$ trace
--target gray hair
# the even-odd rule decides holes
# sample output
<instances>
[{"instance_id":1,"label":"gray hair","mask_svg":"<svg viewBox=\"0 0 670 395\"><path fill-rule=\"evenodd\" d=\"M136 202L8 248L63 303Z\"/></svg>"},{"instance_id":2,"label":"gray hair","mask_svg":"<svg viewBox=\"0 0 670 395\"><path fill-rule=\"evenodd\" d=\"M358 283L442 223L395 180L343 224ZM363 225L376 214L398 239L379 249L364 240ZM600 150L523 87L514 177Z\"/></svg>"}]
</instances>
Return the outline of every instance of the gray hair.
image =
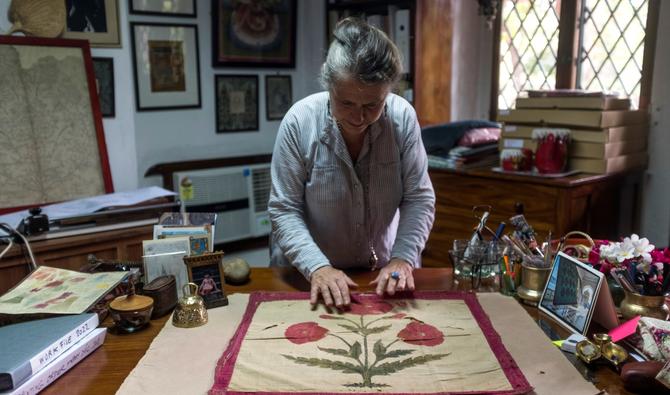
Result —
<instances>
[{"instance_id":1,"label":"gray hair","mask_svg":"<svg viewBox=\"0 0 670 395\"><path fill-rule=\"evenodd\" d=\"M334 39L330 45L326 60L321 69L320 81L323 88L329 90L338 80L348 77L353 77L364 83L370 84L385 83L393 84L399 80L402 73L402 63L400 51L384 32L368 24L361 19L349 17L342 20L338 23L334 31Z\"/></svg>"}]
</instances>

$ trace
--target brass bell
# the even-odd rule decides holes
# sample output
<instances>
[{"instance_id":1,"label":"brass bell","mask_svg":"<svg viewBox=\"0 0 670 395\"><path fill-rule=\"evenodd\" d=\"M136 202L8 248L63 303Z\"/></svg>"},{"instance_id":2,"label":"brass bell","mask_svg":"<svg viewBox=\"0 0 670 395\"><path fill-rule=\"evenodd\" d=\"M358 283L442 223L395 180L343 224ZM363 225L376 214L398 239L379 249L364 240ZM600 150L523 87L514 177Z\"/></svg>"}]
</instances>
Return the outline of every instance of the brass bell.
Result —
<instances>
[{"instance_id":1,"label":"brass bell","mask_svg":"<svg viewBox=\"0 0 670 395\"><path fill-rule=\"evenodd\" d=\"M174 311L172 321L174 326L182 328L191 328L201 326L208 322L208 314L203 299L197 295L198 286L194 283L188 283L183 286L184 295L179 301Z\"/></svg>"}]
</instances>

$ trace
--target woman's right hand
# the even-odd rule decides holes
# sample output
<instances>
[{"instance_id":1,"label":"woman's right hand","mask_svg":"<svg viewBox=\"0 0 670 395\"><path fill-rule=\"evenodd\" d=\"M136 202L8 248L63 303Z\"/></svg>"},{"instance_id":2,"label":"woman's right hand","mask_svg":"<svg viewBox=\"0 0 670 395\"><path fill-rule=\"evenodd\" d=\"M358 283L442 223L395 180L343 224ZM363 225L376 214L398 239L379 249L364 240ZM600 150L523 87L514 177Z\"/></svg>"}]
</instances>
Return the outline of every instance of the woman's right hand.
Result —
<instances>
[{"instance_id":1,"label":"woman's right hand","mask_svg":"<svg viewBox=\"0 0 670 395\"><path fill-rule=\"evenodd\" d=\"M311 276L311 293L310 302L313 306L317 304L319 295L323 298L325 304L330 307L334 305L338 308L349 306L351 301L350 296L349 287L357 287L358 285L342 271L329 266L325 266L316 270Z\"/></svg>"}]
</instances>

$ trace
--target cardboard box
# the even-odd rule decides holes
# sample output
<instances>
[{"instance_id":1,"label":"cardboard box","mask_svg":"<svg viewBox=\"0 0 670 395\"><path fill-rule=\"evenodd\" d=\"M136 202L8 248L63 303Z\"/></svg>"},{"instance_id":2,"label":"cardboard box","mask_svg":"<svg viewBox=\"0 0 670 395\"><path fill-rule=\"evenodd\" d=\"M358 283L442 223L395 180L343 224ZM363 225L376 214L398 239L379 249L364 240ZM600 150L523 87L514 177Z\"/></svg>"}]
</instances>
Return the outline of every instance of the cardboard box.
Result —
<instances>
[{"instance_id":1,"label":"cardboard box","mask_svg":"<svg viewBox=\"0 0 670 395\"><path fill-rule=\"evenodd\" d=\"M509 123L536 124L577 126L589 128L607 128L611 127L637 124L648 123L649 117L647 111L590 111L586 110L544 109L518 109L516 110L501 110L498 115L498 121Z\"/></svg>"},{"instance_id":2,"label":"cardboard box","mask_svg":"<svg viewBox=\"0 0 670 395\"><path fill-rule=\"evenodd\" d=\"M647 144L646 138L608 143L594 143L575 141L569 142L569 157L601 159L617 157L622 155L645 152ZM535 152L537 147L537 142L531 139L509 138L500 138L499 145L500 150L507 148L527 148Z\"/></svg>"},{"instance_id":3,"label":"cardboard box","mask_svg":"<svg viewBox=\"0 0 670 395\"><path fill-rule=\"evenodd\" d=\"M587 173L593 173L600 174L617 172L633 168L641 168L647 166L648 156L646 152L632 154L619 156L611 158L603 159L577 158L570 158L568 164L569 170L578 170Z\"/></svg>"},{"instance_id":4,"label":"cardboard box","mask_svg":"<svg viewBox=\"0 0 670 395\"><path fill-rule=\"evenodd\" d=\"M531 97L527 98L516 98L516 109L531 109L535 108L552 109L557 109L606 110L629 110L631 105L630 98L601 97Z\"/></svg>"},{"instance_id":5,"label":"cardboard box","mask_svg":"<svg viewBox=\"0 0 670 395\"><path fill-rule=\"evenodd\" d=\"M599 143L604 143L624 141L639 139L646 141L649 128L648 124L641 124L622 127L600 129L598 130L587 130L575 128L570 128L572 141ZM503 127L501 138L522 138L531 139L533 129L541 127L535 126L507 124Z\"/></svg>"}]
</instances>

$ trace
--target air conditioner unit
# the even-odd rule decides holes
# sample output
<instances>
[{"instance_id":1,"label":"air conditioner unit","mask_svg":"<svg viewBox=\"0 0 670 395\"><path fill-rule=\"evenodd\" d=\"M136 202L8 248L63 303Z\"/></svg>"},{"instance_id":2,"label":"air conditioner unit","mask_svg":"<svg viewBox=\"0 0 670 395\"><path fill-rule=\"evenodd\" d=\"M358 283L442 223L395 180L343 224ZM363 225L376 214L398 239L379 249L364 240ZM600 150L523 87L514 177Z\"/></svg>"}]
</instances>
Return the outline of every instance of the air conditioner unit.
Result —
<instances>
[{"instance_id":1,"label":"air conditioner unit","mask_svg":"<svg viewBox=\"0 0 670 395\"><path fill-rule=\"evenodd\" d=\"M189 179L192 185L192 199L184 200L185 209L189 212L213 212L217 213L214 243L226 242L266 235L270 233L271 227L267 208L271 186L270 163L243 166L227 167L179 172L173 173L173 180L176 190L185 178Z\"/></svg>"}]
</instances>

